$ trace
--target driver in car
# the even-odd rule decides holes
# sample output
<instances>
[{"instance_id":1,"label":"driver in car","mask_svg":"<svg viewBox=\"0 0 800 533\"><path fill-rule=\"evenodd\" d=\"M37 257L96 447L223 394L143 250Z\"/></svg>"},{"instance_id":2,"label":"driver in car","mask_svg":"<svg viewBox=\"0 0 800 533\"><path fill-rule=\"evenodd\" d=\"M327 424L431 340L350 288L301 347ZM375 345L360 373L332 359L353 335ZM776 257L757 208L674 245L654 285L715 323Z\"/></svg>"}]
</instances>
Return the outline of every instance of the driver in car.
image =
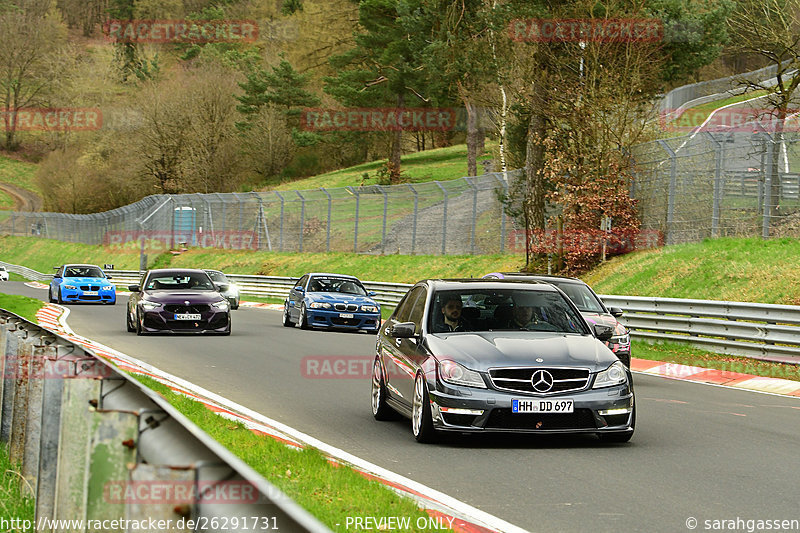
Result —
<instances>
[{"instance_id":1,"label":"driver in car","mask_svg":"<svg viewBox=\"0 0 800 533\"><path fill-rule=\"evenodd\" d=\"M442 300L441 312L443 316L443 320L435 325L437 332L448 332L467 331L471 328L462 315L463 304L459 295L451 295Z\"/></svg>"}]
</instances>

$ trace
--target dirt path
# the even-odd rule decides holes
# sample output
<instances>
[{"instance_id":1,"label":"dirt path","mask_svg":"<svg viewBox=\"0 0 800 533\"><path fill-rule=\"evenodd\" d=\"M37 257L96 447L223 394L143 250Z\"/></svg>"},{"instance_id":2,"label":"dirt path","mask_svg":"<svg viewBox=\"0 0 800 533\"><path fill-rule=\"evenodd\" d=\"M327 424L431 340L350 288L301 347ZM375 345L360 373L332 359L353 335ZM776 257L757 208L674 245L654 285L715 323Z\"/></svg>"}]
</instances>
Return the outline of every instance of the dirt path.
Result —
<instances>
[{"instance_id":1,"label":"dirt path","mask_svg":"<svg viewBox=\"0 0 800 533\"><path fill-rule=\"evenodd\" d=\"M0 190L11 196L14 202L14 206L12 210L20 212L30 212L41 211L43 204L43 202L40 196L30 191L7 183L0 183Z\"/></svg>"}]
</instances>

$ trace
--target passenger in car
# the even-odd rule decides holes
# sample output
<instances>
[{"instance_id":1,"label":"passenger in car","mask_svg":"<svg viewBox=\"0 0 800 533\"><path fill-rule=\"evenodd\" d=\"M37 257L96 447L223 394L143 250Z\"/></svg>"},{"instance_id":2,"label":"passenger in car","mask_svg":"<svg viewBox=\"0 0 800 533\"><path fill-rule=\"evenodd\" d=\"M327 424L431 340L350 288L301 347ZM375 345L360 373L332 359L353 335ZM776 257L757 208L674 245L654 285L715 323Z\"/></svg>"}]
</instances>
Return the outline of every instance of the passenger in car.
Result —
<instances>
[{"instance_id":1,"label":"passenger in car","mask_svg":"<svg viewBox=\"0 0 800 533\"><path fill-rule=\"evenodd\" d=\"M442 315L440 320L435 320L433 326L434 332L446 332L469 331L473 328L462 315L463 304L459 295L451 295L442 299L442 304L440 309Z\"/></svg>"}]
</instances>

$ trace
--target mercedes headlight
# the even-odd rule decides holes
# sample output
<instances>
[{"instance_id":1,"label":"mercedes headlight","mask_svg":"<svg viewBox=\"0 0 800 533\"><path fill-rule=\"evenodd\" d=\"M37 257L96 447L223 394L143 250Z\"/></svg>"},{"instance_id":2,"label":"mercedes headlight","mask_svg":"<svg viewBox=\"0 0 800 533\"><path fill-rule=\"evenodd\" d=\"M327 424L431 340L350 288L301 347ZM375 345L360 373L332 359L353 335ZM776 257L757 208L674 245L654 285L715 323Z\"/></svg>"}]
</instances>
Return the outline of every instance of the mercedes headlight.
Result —
<instances>
[{"instance_id":1,"label":"mercedes headlight","mask_svg":"<svg viewBox=\"0 0 800 533\"><path fill-rule=\"evenodd\" d=\"M331 308L331 304L326 302L311 302L309 306L309 308L316 309L329 309Z\"/></svg>"},{"instance_id":2,"label":"mercedes headlight","mask_svg":"<svg viewBox=\"0 0 800 533\"><path fill-rule=\"evenodd\" d=\"M380 309L376 306L368 305L362 305L361 307L361 311L366 312L373 313L377 313Z\"/></svg>"},{"instance_id":3,"label":"mercedes headlight","mask_svg":"<svg viewBox=\"0 0 800 533\"><path fill-rule=\"evenodd\" d=\"M441 379L445 382L450 384L467 386L471 387L486 388L485 383L478 372L470 370L459 364L449 360L444 360L439 363L439 372Z\"/></svg>"},{"instance_id":4,"label":"mercedes headlight","mask_svg":"<svg viewBox=\"0 0 800 533\"><path fill-rule=\"evenodd\" d=\"M616 361L609 366L606 370L600 372L596 375L593 387L594 389L614 386L627 383L627 373L625 367L622 362Z\"/></svg>"},{"instance_id":5,"label":"mercedes headlight","mask_svg":"<svg viewBox=\"0 0 800 533\"><path fill-rule=\"evenodd\" d=\"M213 308L220 310L227 311L229 308L229 302L226 300L222 300L224 301L216 302L211 304Z\"/></svg>"}]
</instances>

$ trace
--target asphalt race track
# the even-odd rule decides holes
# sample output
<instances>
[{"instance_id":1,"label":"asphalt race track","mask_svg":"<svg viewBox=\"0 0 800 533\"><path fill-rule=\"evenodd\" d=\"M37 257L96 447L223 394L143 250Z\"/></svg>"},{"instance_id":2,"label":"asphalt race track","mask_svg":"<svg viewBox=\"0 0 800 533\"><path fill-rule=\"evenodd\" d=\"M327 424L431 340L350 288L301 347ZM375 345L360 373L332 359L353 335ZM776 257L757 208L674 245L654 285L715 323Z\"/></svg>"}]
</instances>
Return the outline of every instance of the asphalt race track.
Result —
<instances>
[{"instance_id":1,"label":"asphalt race track","mask_svg":"<svg viewBox=\"0 0 800 533\"><path fill-rule=\"evenodd\" d=\"M361 378L313 379L305 375L300 362L307 357L367 357L374 355L374 335L306 330L282 327L280 312L244 308L234 311L231 337L167 336L138 337L125 331L125 295L113 306L71 304L68 322L75 332L151 364L367 460L432 487L530 531L689 531L686 520L698 519L697 531L713 529L712 520L800 520L797 465L800 430L800 399L735 390L639 375L635 376L638 406L636 434L628 445L600 445L593 437L549 438L507 436L453 436L440 445L419 445L412 438L409 421L375 422L370 413L369 365ZM46 290L31 289L16 281L0 285L2 292L46 299Z\"/></svg>"}]
</instances>

